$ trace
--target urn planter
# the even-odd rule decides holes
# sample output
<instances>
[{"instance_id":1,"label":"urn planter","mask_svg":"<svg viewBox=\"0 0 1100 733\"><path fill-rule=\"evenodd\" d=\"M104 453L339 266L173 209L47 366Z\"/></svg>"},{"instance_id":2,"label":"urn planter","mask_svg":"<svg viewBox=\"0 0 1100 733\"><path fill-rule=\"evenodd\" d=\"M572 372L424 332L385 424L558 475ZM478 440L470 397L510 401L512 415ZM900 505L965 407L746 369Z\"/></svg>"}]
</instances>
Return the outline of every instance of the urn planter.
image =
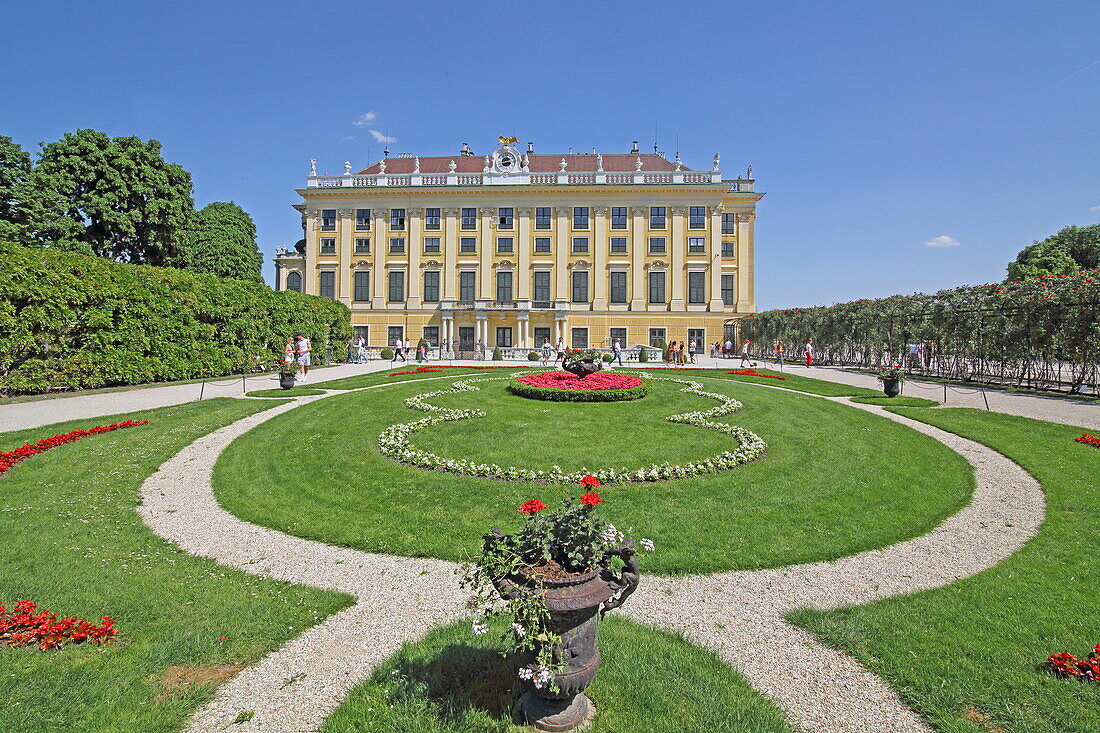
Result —
<instances>
[{"instance_id":1,"label":"urn planter","mask_svg":"<svg viewBox=\"0 0 1100 733\"><path fill-rule=\"evenodd\" d=\"M295 386L296 380L296 376L293 372L285 371L280 373L279 379L280 381L280 387L284 390L288 390Z\"/></svg>"},{"instance_id":2,"label":"urn planter","mask_svg":"<svg viewBox=\"0 0 1100 733\"><path fill-rule=\"evenodd\" d=\"M593 715L591 704L584 692L594 681L599 667L598 622L602 614L621 605L636 588L639 581L638 561L634 542L628 539L618 548L608 553L600 567L584 573L557 578L538 576L523 572L505 579L498 584L498 589L505 598L534 593L542 594L551 619L551 629L561 640L551 648L555 667L552 684L539 688L533 685L517 701L514 711L516 721L544 731L571 731L586 723ZM606 563L613 556L619 556L625 565L617 575ZM535 653L519 658L520 666L533 664Z\"/></svg>"},{"instance_id":3,"label":"urn planter","mask_svg":"<svg viewBox=\"0 0 1100 733\"><path fill-rule=\"evenodd\" d=\"M884 394L888 397L895 397L899 395L901 391L900 380L896 379L887 379L883 381L883 388Z\"/></svg>"},{"instance_id":4,"label":"urn planter","mask_svg":"<svg viewBox=\"0 0 1100 733\"><path fill-rule=\"evenodd\" d=\"M579 378L583 378L588 376L601 370L602 365L597 363L594 358L585 358L580 360L572 360L566 359L563 365L563 369L575 375Z\"/></svg>"}]
</instances>

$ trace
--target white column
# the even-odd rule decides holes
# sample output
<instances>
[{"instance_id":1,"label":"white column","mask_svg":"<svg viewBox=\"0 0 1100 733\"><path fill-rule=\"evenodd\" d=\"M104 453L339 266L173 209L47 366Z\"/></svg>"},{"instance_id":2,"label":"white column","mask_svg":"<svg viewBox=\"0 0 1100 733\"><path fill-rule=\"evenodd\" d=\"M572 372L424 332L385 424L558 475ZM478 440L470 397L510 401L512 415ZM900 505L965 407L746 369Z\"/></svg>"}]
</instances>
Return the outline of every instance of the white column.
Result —
<instances>
[{"instance_id":1,"label":"white column","mask_svg":"<svg viewBox=\"0 0 1100 733\"><path fill-rule=\"evenodd\" d=\"M493 226L495 209L488 207L484 207L479 210L481 217L481 226L479 250L480 270L478 299L487 300L495 300L495 295L493 290L491 261L495 244L494 240L495 230Z\"/></svg>"},{"instance_id":2,"label":"white column","mask_svg":"<svg viewBox=\"0 0 1100 733\"><path fill-rule=\"evenodd\" d=\"M454 300L457 296L456 281L457 265L457 216L460 210L456 208L447 208L441 212L444 216L444 242L445 264L442 274L442 300Z\"/></svg>"},{"instance_id":3,"label":"white column","mask_svg":"<svg viewBox=\"0 0 1100 733\"><path fill-rule=\"evenodd\" d=\"M350 259L352 251L352 236L354 209L341 209L338 211L339 219L338 260L336 294L339 300L350 306L351 302L351 286L352 276L350 270Z\"/></svg>"},{"instance_id":4,"label":"white column","mask_svg":"<svg viewBox=\"0 0 1100 733\"><path fill-rule=\"evenodd\" d=\"M371 240L373 249L373 267L372 309L386 309L386 284L385 251L386 247L384 231L385 218L389 211L376 208L371 211L373 219L372 224Z\"/></svg>"},{"instance_id":5,"label":"white column","mask_svg":"<svg viewBox=\"0 0 1100 733\"><path fill-rule=\"evenodd\" d=\"M736 213L737 227L737 278L736 311L740 313L752 312L753 306L751 300L750 288L751 268L751 244L750 223L751 215L747 213Z\"/></svg>"},{"instance_id":6,"label":"white column","mask_svg":"<svg viewBox=\"0 0 1100 733\"><path fill-rule=\"evenodd\" d=\"M632 290L630 298L630 311L642 311L646 310L647 297L644 265L647 244L645 240L645 216L647 212L645 206L633 206L631 210L632 218L632 230L631 234L632 244L631 274L632 284Z\"/></svg>"},{"instance_id":7,"label":"white column","mask_svg":"<svg viewBox=\"0 0 1100 733\"><path fill-rule=\"evenodd\" d=\"M721 277L722 273L721 244L721 218L722 206L718 205L711 208L710 229L708 239L708 257L710 265L710 292L708 309L712 312L721 312L724 308L721 297Z\"/></svg>"},{"instance_id":8,"label":"white column","mask_svg":"<svg viewBox=\"0 0 1100 733\"><path fill-rule=\"evenodd\" d=\"M407 212L407 225L406 254L408 262L406 309L417 309L421 307L420 279L422 275L419 267L422 245L422 236L423 208L409 208Z\"/></svg>"},{"instance_id":9,"label":"white column","mask_svg":"<svg viewBox=\"0 0 1100 733\"><path fill-rule=\"evenodd\" d=\"M554 212L556 217L555 226L555 263L553 279L553 299L558 301L569 300L568 291L568 282L567 259L571 244L569 238L571 209L567 207L555 207Z\"/></svg>"},{"instance_id":10,"label":"white column","mask_svg":"<svg viewBox=\"0 0 1100 733\"><path fill-rule=\"evenodd\" d=\"M593 311L606 311L609 283L609 276L607 268L607 263L609 243L607 235L608 227L607 216L609 207L599 206L592 209L595 218L593 230L594 234L592 243L594 259L593 271L590 277L593 281L589 286L594 288L594 298L591 306Z\"/></svg>"},{"instance_id":11,"label":"white column","mask_svg":"<svg viewBox=\"0 0 1100 733\"><path fill-rule=\"evenodd\" d=\"M684 216L687 210L684 206L669 207L669 211L672 215L670 240L667 245L670 256L669 274L671 294L669 305L669 311L685 311L684 293L686 274L684 266L686 251L686 241L684 235Z\"/></svg>"},{"instance_id":12,"label":"white column","mask_svg":"<svg viewBox=\"0 0 1100 733\"><path fill-rule=\"evenodd\" d=\"M519 280L513 283L516 293L516 299L520 301L530 300L531 273L530 260L533 243L530 236L532 208L528 207L523 207L516 209L518 223L515 244L518 255L518 264L515 276Z\"/></svg>"}]
</instances>

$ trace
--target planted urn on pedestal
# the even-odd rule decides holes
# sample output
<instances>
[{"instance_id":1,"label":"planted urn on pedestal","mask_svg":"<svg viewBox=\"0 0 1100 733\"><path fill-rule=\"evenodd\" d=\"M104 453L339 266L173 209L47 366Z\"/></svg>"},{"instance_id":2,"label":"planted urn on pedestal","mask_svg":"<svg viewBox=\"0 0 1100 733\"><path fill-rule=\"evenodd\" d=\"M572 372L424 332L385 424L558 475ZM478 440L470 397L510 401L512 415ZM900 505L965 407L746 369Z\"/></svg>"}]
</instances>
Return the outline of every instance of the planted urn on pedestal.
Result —
<instances>
[{"instance_id":1,"label":"planted urn on pedestal","mask_svg":"<svg viewBox=\"0 0 1100 733\"><path fill-rule=\"evenodd\" d=\"M572 731L593 717L594 711L585 691L595 680L599 666L598 623L603 613L621 605L637 586L639 578L636 544L599 517L595 507L603 500L590 490L577 499L568 494L559 507L551 511L539 499L528 501L518 509L527 518L520 530L507 536L497 526L486 536L479 561L468 568L463 583L476 592L480 615L473 623L473 633L485 633L487 616L509 613L515 618L508 632L519 663L517 674L528 687L514 706L515 721L546 731ZM600 484L593 476L584 478L581 485L591 490ZM651 550L654 543L644 538L641 546Z\"/></svg>"},{"instance_id":2,"label":"planted urn on pedestal","mask_svg":"<svg viewBox=\"0 0 1100 733\"><path fill-rule=\"evenodd\" d=\"M891 366L883 366L876 370L876 377L882 382L884 394L890 398L898 396L901 392L901 385L905 378L903 370L897 365Z\"/></svg>"}]
</instances>

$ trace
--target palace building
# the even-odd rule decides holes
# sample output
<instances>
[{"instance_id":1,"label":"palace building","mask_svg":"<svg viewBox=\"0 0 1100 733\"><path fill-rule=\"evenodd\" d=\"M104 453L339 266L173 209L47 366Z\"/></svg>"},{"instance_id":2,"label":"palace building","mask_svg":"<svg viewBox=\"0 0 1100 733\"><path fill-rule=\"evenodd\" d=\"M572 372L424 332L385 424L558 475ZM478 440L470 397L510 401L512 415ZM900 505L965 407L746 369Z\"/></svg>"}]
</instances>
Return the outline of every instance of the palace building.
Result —
<instances>
[{"instance_id":1,"label":"palace building","mask_svg":"<svg viewBox=\"0 0 1100 733\"><path fill-rule=\"evenodd\" d=\"M608 348L617 337L625 347L671 340L721 341L732 333L736 320L755 311L753 275L755 207L764 194L755 192L751 173L724 180L716 153L710 170L695 171L655 153L605 154L536 154L530 142L522 153L511 139L503 138L489 155L475 155L466 144L455 156L418 157L407 153L385 158L354 174L348 162L343 175L317 175L313 160L300 205L305 237L291 251L281 247L276 258L276 286L339 300L350 308L352 324L374 347L423 337L445 354L471 357L494 347L532 349L562 337L568 346Z\"/></svg>"}]
</instances>

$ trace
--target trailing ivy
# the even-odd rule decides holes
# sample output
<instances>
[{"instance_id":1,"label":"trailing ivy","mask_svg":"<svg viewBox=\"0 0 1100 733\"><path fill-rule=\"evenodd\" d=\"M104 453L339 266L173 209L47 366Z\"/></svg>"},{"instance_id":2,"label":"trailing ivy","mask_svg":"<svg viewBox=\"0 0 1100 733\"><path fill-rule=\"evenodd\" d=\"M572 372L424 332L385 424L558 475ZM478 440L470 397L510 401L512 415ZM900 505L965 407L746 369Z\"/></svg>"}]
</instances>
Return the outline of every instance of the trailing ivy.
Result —
<instances>
[{"instance_id":1,"label":"trailing ivy","mask_svg":"<svg viewBox=\"0 0 1100 733\"><path fill-rule=\"evenodd\" d=\"M217 376L250 371L258 364L275 366L288 336L300 331L311 339L315 354L323 354L326 346L351 338L349 311L344 305L322 298L285 291L276 292L262 284L195 274L168 268L123 264L92 256L0 243L0 395L27 394Z\"/></svg>"}]
</instances>

